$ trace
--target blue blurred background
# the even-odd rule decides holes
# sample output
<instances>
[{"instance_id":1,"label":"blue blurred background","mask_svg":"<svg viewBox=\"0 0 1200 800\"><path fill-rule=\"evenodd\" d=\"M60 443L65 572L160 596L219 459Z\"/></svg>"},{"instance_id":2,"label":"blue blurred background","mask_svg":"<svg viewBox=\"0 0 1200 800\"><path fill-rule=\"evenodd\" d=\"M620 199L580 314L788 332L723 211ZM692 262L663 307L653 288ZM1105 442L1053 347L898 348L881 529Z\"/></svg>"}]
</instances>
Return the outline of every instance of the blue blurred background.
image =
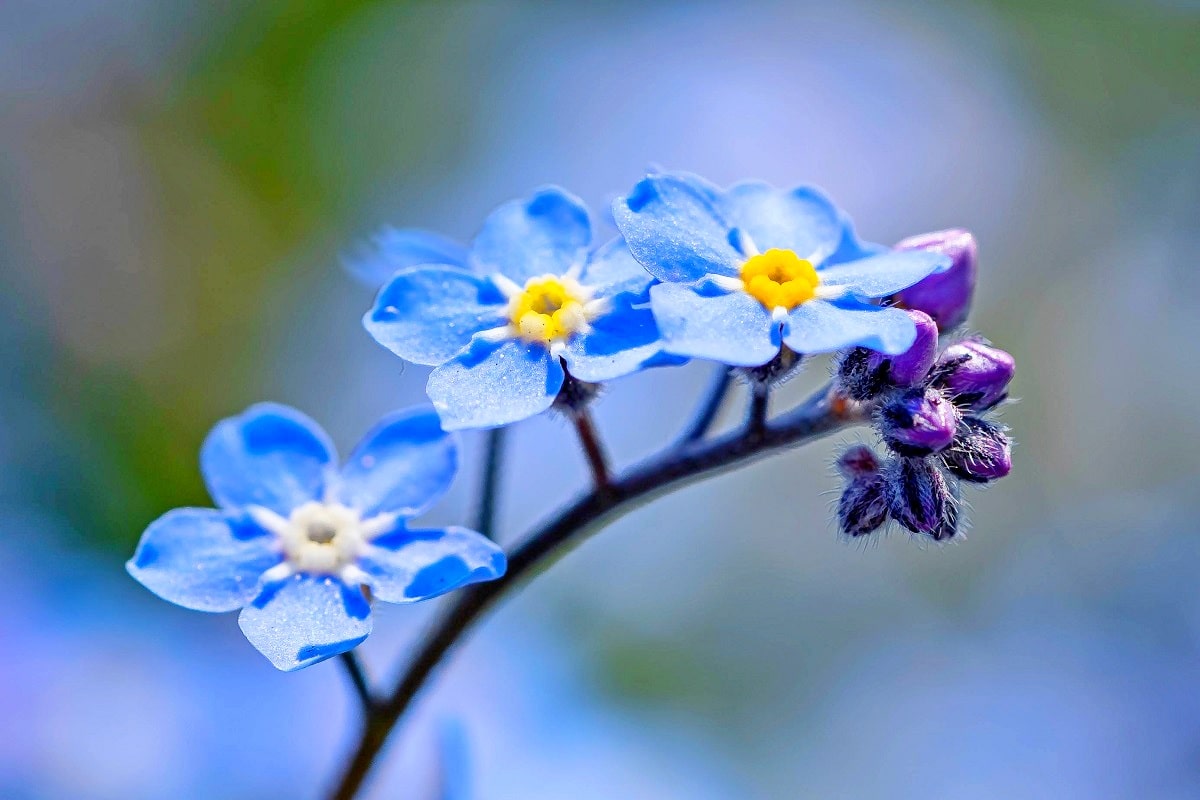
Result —
<instances>
[{"instance_id":1,"label":"blue blurred background","mask_svg":"<svg viewBox=\"0 0 1200 800\"><path fill-rule=\"evenodd\" d=\"M0 670L0 795L9 798L316 797L351 743L353 706L336 662L281 676L241 638L234 617L193 614L157 600L121 569L145 524L174 505L207 505L195 453L210 424L262 398L292 403L324 422L344 450L383 412L423 400L424 369L402 366L359 328L372 294L343 273L338 258L383 222L469 236L490 207L548 181L565 185L600 209L652 164L697 171L722 184L746 177L822 184L876 242L958 225L979 236L982 274L972 325L1018 357L1017 404L1005 413L1020 443L1013 477L971 497L973 529L961 544L925 548L898 534L861 548L839 540L831 523L830 441L658 500L586 544L489 618L431 685L372 787L371 797L418 797L437 782L447 719L463 734L476 798L1192 798L1200 796L1200 537L1196 339L1200 334L1200 9L1186 0L769 3L453 4L315 0L196 4L172 0L5 0L0 6ZM508 543L586 480L566 425L540 418L516 428L500 536ZM624 463L678 429L708 371L698 364L622 380L597 405L600 424ZM383 606L363 656L384 676L435 609ZM472 468L434 518L467 519ZM794 398L826 376L819 362L787 389Z\"/></svg>"}]
</instances>

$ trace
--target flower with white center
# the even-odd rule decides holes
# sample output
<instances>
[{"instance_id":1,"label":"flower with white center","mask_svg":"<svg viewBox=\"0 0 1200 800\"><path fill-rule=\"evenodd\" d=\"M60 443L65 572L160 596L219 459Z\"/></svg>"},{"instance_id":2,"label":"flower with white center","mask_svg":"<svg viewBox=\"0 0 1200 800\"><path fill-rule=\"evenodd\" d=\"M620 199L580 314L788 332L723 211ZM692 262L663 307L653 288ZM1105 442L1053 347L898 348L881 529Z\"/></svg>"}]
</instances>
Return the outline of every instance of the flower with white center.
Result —
<instances>
[{"instance_id":1,"label":"flower with white center","mask_svg":"<svg viewBox=\"0 0 1200 800\"><path fill-rule=\"evenodd\" d=\"M495 427L532 416L548 409L565 381L566 371L583 382L605 382L651 366L681 363L682 359L665 354L648 302L653 277L635 261L620 238L591 251L592 232L587 210L578 199L553 186L499 207L489 217L469 250L422 231L387 231L378 238L370 253L351 264L358 274L388 279L363 325L378 342L407 361L434 367L427 390L447 429Z\"/></svg>"},{"instance_id":2,"label":"flower with white center","mask_svg":"<svg viewBox=\"0 0 1200 800\"><path fill-rule=\"evenodd\" d=\"M758 182L740 183L724 191L695 176L682 173L650 174L614 204L614 218L635 258L662 282L651 289L651 306L667 352L745 367L765 365L785 346L798 353L821 353L858 345L890 355L906 352L917 334L913 322L901 311L871 302L898 292L951 265L948 257L928 250L892 251L859 243L847 218L819 191L807 186L784 192Z\"/></svg>"},{"instance_id":3,"label":"flower with white center","mask_svg":"<svg viewBox=\"0 0 1200 800\"><path fill-rule=\"evenodd\" d=\"M127 568L133 577L164 599L190 609L213 612L241 610L239 623L248 640L282 670L294 670L349 650L361 643L371 631L371 600L401 603L427 599L470 583L498 578L505 572L505 554L486 537L464 528L410 529L406 521L426 511L448 488L457 470L456 444L430 409L410 409L383 419L363 440L340 470L329 438L311 419L289 407L263 403L214 426L201 451L201 469L218 509L184 508L172 510L148 526Z\"/></svg>"}]
</instances>

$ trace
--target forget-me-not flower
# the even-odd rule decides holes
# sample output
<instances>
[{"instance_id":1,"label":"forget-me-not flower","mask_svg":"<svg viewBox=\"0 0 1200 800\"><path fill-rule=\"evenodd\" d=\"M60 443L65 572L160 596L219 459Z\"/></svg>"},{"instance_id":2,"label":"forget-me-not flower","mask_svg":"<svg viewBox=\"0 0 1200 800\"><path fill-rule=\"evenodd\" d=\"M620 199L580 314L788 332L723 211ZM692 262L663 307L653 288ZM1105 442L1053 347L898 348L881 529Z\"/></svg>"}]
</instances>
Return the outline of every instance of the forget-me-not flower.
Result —
<instances>
[{"instance_id":1,"label":"forget-me-not flower","mask_svg":"<svg viewBox=\"0 0 1200 800\"><path fill-rule=\"evenodd\" d=\"M392 276L363 320L367 330L381 344L405 360L433 367L427 391L447 429L499 426L538 414L550 407L564 382L564 362L573 377L590 382L604 382L650 366L681 361L665 354L646 297L654 278L633 258L620 239L591 251L592 232L588 213L581 201L560 189L551 187L536 191L530 198L506 203L491 214L469 250L463 248L458 259L444 241L420 232L393 231L376 241L377 258L380 265L403 264L433 240L443 254L440 262L401 270ZM359 271L380 272L368 259L357 259Z\"/></svg>"},{"instance_id":2,"label":"forget-me-not flower","mask_svg":"<svg viewBox=\"0 0 1200 800\"><path fill-rule=\"evenodd\" d=\"M665 173L646 176L628 196L614 202L614 218L635 258L662 282L651 289L652 308L668 351L682 356L709 359L737 366L758 366L770 361L784 345L799 353L820 353L858 345L889 354L900 354L912 345L916 333L913 322L901 310L878 306L869 300L889 296L950 265L948 257L929 251L892 251L858 242L848 219L821 192L808 186L782 191L760 182L745 182L722 190L691 174Z\"/></svg>"},{"instance_id":3,"label":"forget-me-not flower","mask_svg":"<svg viewBox=\"0 0 1200 800\"><path fill-rule=\"evenodd\" d=\"M202 447L201 468L217 509L181 508L169 512L148 526L127 568L133 577L162 598L195 611L224 612L241 609L239 624L249 641L281 670L295 670L354 648L371 631L370 598L399 603L424 600L470 583L498 578L506 569L505 553L483 535L460 527L409 529L406 521L422 513L447 490L458 468L454 438L442 430L437 415L424 407L402 411L381 420L339 470L333 447L324 431L306 416L284 405L260 404L215 426Z\"/></svg>"}]
</instances>

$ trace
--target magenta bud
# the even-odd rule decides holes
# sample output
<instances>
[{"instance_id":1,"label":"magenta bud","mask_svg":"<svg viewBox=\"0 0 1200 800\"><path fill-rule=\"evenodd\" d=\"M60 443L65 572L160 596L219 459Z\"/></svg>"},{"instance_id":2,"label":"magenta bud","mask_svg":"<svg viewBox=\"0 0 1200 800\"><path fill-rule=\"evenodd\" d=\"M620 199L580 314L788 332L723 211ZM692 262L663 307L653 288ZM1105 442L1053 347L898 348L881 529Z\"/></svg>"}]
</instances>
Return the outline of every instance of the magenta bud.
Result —
<instances>
[{"instance_id":1,"label":"magenta bud","mask_svg":"<svg viewBox=\"0 0 1200 800\"><path fill-rule=\"evenodd\" d=\"M947 255L953 260L950 268L944 272L933 274L892 297L902 307L923 311L933 319L941 330L955 328L966 320L970 307L977 274L977 244L973 235L964 229L950 229L906 238L895 246L896 250L924 250Z\"/></svg>"},{"instance_id":2,"label":"magenta bud","mask_svg":"<svg viewBox=\"0 0 1200 800\"><path fill-rule=\"evenodd\" d=\"M996 405L1006 397L1006 390L1015 372L1015 361L1009 353L973 340L950 345L942 354L934 370L934 385L942 389L961 407L976 411L983 411Z\"/></svg>"},{"instance_id":3,"label":"magenta bud","mask_svg":"<svg viewBox=\"0 0 1200 800\"><path fill-rule=\"evenodd\" d=\"M938 391L932 388L914 388L893 397L881 407L879 417L879 430L884 440L893 451L902 456L924 456L938 452L950 445L954 439L960 416L955 406Z\"/></svg>"},{"instance_id":4,"label":"magenta bud","mask_svg":"<svg viewBox=\"0 0 1200 800\"><path fill-rule=\"evenodd\" d=\"M1011 442L1002 427L988 421L972 417L962 419L962 425L953 447L941 454L946 467L956 476L965 481L977 483L984 483L1004 477L1011 471Z\"/></svg>"},{"instance_id":5,"label":"magenta bud","mask_svg":"<svg viewBox=\"0 0 1200 800\"><path fill-rule=\"evenodd\" d=\"M879 470L879 461L873 450L866 445L858 444L850 447L838 458L837 469L842 476L848 479L876 474Z\"/></svg>"},{"instance_id":6,"label":"magenta bud","mask_svg":"<svg viewBox=\"0 0 1200 800\"><path fill-rule=\"evenodd\" d=\"M910 309L905 311L915 324L917 333L913 345L903 354L890 357L889 380L894 386L911 386L923 381L934 363L937 354L938 338L938 327L932 318L923 311Z\"/></svg>"},{"instance_id":7,"label":"magenta bud","mask_svg":"<svg viewBox=\"0 0 1200 800\"><path fill-rule=\"evenodd\" d=\"M949 538L957 531L958 514L951 487L942 473L927 460L922 458L900 458L889 464L884 477L888 509L891 516L902 526L915 533L927 534L937 540Z\"/></svg>"}]
</instances>

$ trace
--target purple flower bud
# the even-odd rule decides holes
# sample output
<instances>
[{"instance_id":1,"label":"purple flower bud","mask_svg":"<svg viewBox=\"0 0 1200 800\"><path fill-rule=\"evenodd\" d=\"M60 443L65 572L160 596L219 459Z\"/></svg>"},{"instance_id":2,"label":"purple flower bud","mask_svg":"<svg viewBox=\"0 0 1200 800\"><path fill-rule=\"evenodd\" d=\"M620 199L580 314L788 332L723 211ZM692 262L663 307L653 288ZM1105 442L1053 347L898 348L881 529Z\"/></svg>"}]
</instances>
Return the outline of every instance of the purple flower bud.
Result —
<instances>
[{"instance_id":1,"label":"purple flower bud","mask_svg":"<svg viewBox=\"0 0 1200 800\"><path fill-rule=\"evenodd\" d=\"M1006 397L1006 389L1015 372L1015 362L1011 354L976 341L970 340L952 345L943 352L933 372L934 377L933 384L942 389L961 407L975 411L983 411L996 405Z\"/></svg>"},{"instance_id":2,"label":"purple flower bud","mask_svg":"<svg viewBox=\"0 0 1200 800\"><path fill-rule=\"evenodd\" d=\"M975 237L969 232L960 228L908 237L896 245L896 250L926 250L950 256L953 264L947 271L931 275L894 296L894 300L903 307L923 311L933 318L942 331L954 328L966 320L970 308L977 270L977 247Z\"/></svg>"},{"instance_id":3,"label":"purple flower bud","mask_svg":"<svg viewBox=\"0 0 1200 800\"><path fill-rule=\"evenodd\" d=\"M884 474L885 488L889 513L901 525L912 532L927 534L938 540L949 538L957 531L957 511L951 488L942 473L927 460L920 458L898 458L889 464Z\"/></svg>"},{"instance_id":4,"label":"purple flower bud","mask_svg":"<svg viewBox=\"0 0 1200 800\"><path fill-rule=\"evenodd\" d=\"M1011 442L1002 427L991 422L973 417L964 417L953 447L943 452L942 457L946 467L956 476L968 482L984 483L1004 477L1011 471Z\"/></svg>"},{"instance_id":5,"label":"purple flower bud","mask_svg":"<svg viewBox=\"0 0 1200 800\"><path fill-rule=\"evenodd\" d=\"M857 537L869 534L876 530L886 522L888 511L888 504L883 477L877 473L855 477L846 486L839 500L838 509L838 520L841 531L848 536Z\"/></svg>"},{"instance_id":6,"label":"purple flower bud","mask_svg":"<svg viewBox=\"0 0 1200 800\"><path fill-rule=\"evenodd\" d=\"M862 347L852 348L843 355L838 366L838 376L839 388L851 398L861 401L873 399L888 388L911 386L924 381L936 358L938 339L938 329L933 320L924 312L913 310L905 311L915 324L917 333L913 345L905 353L895 356L890 356Z\"/></svg>"},{"instance_id":7,"label":"purple flower bud","mask_svg":"<svg viewBox=\"0 0 1200 800\"><path fill-rule=\"evenodd\" d=\"M899 394L887 401L879 411L878 426L883 439L893 451L902 456L925 456L939 451L950 445L954 438L959 423L959 414L955 406L934 388L914 388Z\"/></svg>"},{"instance_id":8,"label":"purple flower bud","mask_svg":"<svg viewBox=\"0 0 1200 800\"><path fill-rule=\"evenodd\" d=\"M877 456L869 446L859 444L851 446L844 451L837 461L837 469L842 476L848 479L852 479L856 477L872 475L879 471L879 462Z\"/></svg>"},{"instance_id":9,"label":"purple flower bud","mask_svg":"<svg viewBox=\"0 0 1200 800\"><path fill-rule=\"evenodd\" d=\"M917 332L914 344L903 354L891 357L888 379L895 386L911 386L923 381L934 363L937 354L938 336L938 327L932 318L921 310L906 310L907 314L915 324Z\"/></svg>"}]
</instances>

